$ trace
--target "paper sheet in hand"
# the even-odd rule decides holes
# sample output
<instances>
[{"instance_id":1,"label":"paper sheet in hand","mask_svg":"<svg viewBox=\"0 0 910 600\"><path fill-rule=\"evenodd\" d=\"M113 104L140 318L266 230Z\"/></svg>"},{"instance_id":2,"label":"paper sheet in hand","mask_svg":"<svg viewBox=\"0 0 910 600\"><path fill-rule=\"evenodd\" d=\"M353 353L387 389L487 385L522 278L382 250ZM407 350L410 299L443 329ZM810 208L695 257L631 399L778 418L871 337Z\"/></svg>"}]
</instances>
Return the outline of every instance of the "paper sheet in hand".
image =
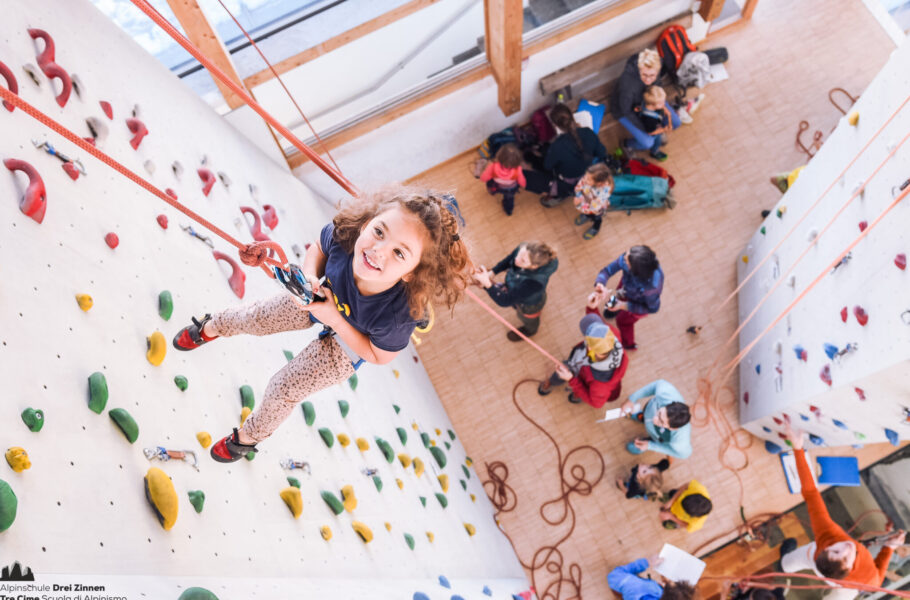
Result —
<instances>
[{"instance_id":1,"label":"paper sheet in hand","mask_svg":"<svg viewBox=\"0 0 910 600\"><path fill-rule=\"evenodd\" d=\"M605 414L603 419L596 420L596 423L600 423L609 421L617 419L622 416L622 409L620 408L608 409Z\"/></svg>"},{"instance_id":2,"label":"paper sheet in hand","mask_svg":"<svg viewBox=\"0 0 910 600\"><path fill-rule=\"evenodd\" d=\"M795 456L793 452L779 454L789 490L791 494L797 494L801 492L801 485L796 468ZM807 450L805 453L806 459L811 466L812 462ZM810 469L813 480L817 483L817 479L814 472Z\"/></svg>"},{"instance_id":3,"label":"paper sheet in hand","mask_svg":"<svg viewBox=\"0 0 910 600\"><path fill-rule=\"evenodd\" d=\"M665 543L658 556L664 560L654 569L660 574L672 581L685 581L691 584L696 585L706 565L704 561L670 544Z\"/></svg>"}]
</instances>

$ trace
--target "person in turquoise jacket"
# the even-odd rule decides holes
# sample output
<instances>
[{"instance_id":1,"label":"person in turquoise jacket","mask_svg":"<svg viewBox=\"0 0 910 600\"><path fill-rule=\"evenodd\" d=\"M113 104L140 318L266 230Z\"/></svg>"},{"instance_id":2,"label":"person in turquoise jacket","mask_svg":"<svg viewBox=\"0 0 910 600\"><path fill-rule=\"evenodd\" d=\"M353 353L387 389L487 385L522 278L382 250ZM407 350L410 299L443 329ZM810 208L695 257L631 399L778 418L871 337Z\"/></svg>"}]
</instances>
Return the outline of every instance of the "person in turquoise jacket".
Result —
<instances>
[{"instance_id":1,"label":"person in turquoise jacket","mask_svg":"<svg viewBox=\"0 0 910 600\"><path fill-rule=\"evenodd\" d=\"M690 411L678 390L666 380L656 380L630 395L622 407L623 414L644 424L648 437L638 437L627 444L627 450L633 454L640 454L648 450L679 458L687 458L692 454L691 437Z\"/></svg>"},{"instance_id":2,"label":"person in turquoise jacket","mask_svg":"<svg viewBox=\"0 0 910 600\"><path fill-rule=\"evenodd\" d=\"M694 595L695 590L689 583L665 581L662 585L648 578L644 578L638 575L648 569L649 565L656 567L663 560L656 557L650 560L643 558L615 568L607 576L607 581L610 588L622 596L623 600L690 600Z\"/></svg>"}]
</instances>

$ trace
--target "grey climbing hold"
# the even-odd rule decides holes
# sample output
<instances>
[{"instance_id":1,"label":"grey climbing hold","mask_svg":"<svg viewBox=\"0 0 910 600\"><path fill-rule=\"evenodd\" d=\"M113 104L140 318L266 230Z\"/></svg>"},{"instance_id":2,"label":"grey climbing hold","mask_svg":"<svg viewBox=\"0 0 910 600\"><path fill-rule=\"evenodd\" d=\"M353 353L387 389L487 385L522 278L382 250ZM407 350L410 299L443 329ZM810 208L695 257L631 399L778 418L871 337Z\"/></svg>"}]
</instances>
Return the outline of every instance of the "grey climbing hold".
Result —
<instances>
[{"instance_id":1,"label":"grey climbing hold","mask_svg":"<svg viewBox=\"0 0 910 600\"><path fill-rule=\"evenodd\" d=\"M447 464L447 460L445 455L441 449L435 446L428 447L430 452L433 456L440 468L444 468Z\"/></svg>"},{"instance_id":2,"label":"grey climbing hold","mask_svg":"<svg viewBox=\"0 0 910 600\"><path fill-rule=\"evenodd\" d=\"M302 410L304 414L305 422L308 426L312 426L315 420L315 410L313 404L309 401L304 401L302 404Z\"/></svg>"},{"instance_id":3,"label":"grey climbing hold","mask_svg":"<svg viewBox=\"0 0 910 600\"><path fill-rule=\"evenodd\" d=\"M301 486L300 482L297 478L288 476L287 479L288 484L299 489Z\"/></svg>"},{"instance_id":4,"label":"grey climbing hold","mask_svg":"<svg viewBox=\"0 0 910 600\"><path fill-rule=\"evenodd\" d=\"M344 418L348 415L350 408L349 403L345 400L339 400L338 403L339 408L342 418Z\"/></svg>"},{"instance_id":5,"label":"grey climbing hold","mask_svg":"<svg viewBox=\"0 0 910 600\"><path fill-rule=\"evenodd\" d=\"M164 290L158 295L159 311L159 315L166 321L168 321L172 315L173 311L173 299L171 294L168 290Z\"/></svg>"},{"instance_id":6,"label":"grey climbing hold","mask_svg":"<svg viewBox=\"0 0 910 600\"><path fill-rule=\"evenodd\" d=\"M254 393L250 385L244 385L239 388L241 399L241 406L244 408L248 408L252 411L255 407L255 402Z\"/></svg>"},{"instance_id":7,"label":"grey climbing hold","mask_svg":"<svg viewBox=\"0 0 910 600\"><path fill-rule=\"evenodd\" d=\"M205 493L200 490L190 490L188 493L189 500L192 505L197 513L201 513L203 509L205 500Z\"/></svg>"},{"instance_id":8,"label":"grey climbing hold","mask_svg":"<svg viewBox=\"0 0 910 600\"><path fill-rule=\"evenodd\" d=\"M174 382L177 387L182 391L186 391L188 387L188 381L186 377L181 375L174 376Z\"/></svg>"},{"instance_id":9,"label":"grey climbing hold","mask_svg":"<svg viewBox=\"0 0 910 600\"><path fill-rule=\"evenodd\" d=\"M109 394L105 376L100 372L96 372L88 377L89 385L89 394L88 407L94 412L100 415L105 409Z\"/></svg>"},{"instance_id":10,"label":"grey climbing hold","mask_svg":"<svg viewBox=\"0 0 910 600\"><path fill-rule=\"evenodd\" d=\"M138 438L139 430L136 422L129 412L122 408L116 408L109 411L109 416L120 429L131 444L135 442Z\"/></svg>"},{"instance_id":11,"label":"grey climbing hold","mask_svg":"<svg viewBox=\"0 0 910 600\"><path fill-rule=\"evenodd\" d=\"M395 429L402 444L402 445L406 445L407 443L408 436L406 430L403 428L399 427Z\"/></svg>"},{"instance_id":12,"label":"grey climbing hold","mask_svg":"<svg viewBox=\"0 0 910 600\"><path fill-rule=\"evenodd\" d=\"M22 419L31 432L39 432L42 428L44 424L44 414L41 409L27 408L20 414Z\"/></svg>"}]
</instances>

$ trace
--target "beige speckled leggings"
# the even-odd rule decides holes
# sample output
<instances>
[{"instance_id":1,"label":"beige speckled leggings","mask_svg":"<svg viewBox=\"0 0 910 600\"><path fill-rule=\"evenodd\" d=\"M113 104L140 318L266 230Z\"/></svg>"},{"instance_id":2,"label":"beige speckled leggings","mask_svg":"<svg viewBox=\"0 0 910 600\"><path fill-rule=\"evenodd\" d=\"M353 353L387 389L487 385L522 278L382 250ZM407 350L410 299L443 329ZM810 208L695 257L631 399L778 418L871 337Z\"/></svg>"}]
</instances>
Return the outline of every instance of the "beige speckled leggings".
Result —
<instances>
[{"instance_id":1,"label":"beige speckled leggings","mask_svg":"<svg viewBox=\"0 0 910 600\"><path fill-rule=\"evenodd\" d=\"M313 341L270 379L265 391L262 402L243 424L243 432L257 443L269 437L290 414L296 405L312 394L347 379L355 372L350 359L332 335ZM227 309L214 315L211 324L217 334L225 337L241 334L262 336L285 331L308 329L314 324L310 319L309 312L297 303L290 294L285 293L244 307Z\"/></svg>"}]
</instances>

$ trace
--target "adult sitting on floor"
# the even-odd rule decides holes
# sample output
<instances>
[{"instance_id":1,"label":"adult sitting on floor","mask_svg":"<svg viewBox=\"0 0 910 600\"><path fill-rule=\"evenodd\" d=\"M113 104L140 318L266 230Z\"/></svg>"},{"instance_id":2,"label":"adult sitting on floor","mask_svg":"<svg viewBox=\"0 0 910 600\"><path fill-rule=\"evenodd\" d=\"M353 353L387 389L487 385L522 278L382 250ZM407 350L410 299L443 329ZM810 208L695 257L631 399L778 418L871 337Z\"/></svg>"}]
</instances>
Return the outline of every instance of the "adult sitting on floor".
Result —
<instances>
[{"instance_id":1,"label":"adult sitting on floor","mask_svg":"<svg viewBox=\"0 0 910 600\"><path fill-rule=\"evenodd\" d=\"M642 558L628 564L617 567L607 575L607 581L610 588L625 600L690 600L695 597L695 588L687 582L675 582L660 578L664 581L663 586L652 579L642 577L638 575L650 567L657 567L664 559L653 556L650 560Z\"/></svg>"},{"instance_id":2,"label":"adult sitting on floor","mask_svg":"<svg viewBox=\"0 0 910 600\"><path fill-rule=\"evenodd\" d=\"M690 412L681 395L673 385L664 380L657 380L632 393L621 408L624 414L644 425L647 433L647 437L637 437L625 446L631 454L640 454L649 450L665 454L678 458L687 458L692 454ZM640 401L648 397L643 406Z\"/></svg>"},{"instance_id":3,"label":"adult sitting on floor","mask_svg":"<svg viewBox=\"0 0 910 600\"><path fill-rule=\"evenodd\" d=\"M881 587L894 549L903 544L907 532L898 530L884 540L884 545L874 560L867 548L855 540L831 519L820 493L817 488L804 452L803 432L791 430L788 422L787 433L793 448L802 494L808 510L814 541L798 548L796 538L787 538L781 545L781 567L784 572L794 572L810 568L819 575L832 579ZM854 597L859 593L857 589L838 587L825 596L825 600L846 600Z\"/></svg>"},{"instance_id":4,"label":"adult sitting on floor","mask_svg":"<svg viewBox=\"0 0 910 600\"><path fill-rule=\"evenodd\" d=\"M621 392L621 380L628 366L628 357L624 354L618 333L614 328L606 323L598 313L604 301L602 295L594 292L589 297L585 315L578 324L585 339L573 347L567 360L545 381L538 386L539 395L549 395L553 386L567 382L572 391L569 395L568 401L574 403L584 402L595 408L600 408L606 403L618 399Z\"/></svg>"},{"instance_id":5,"label":"adult sitting on floor","mask_svg":"<svg viewBox=\"0 0 910 600\"><path fill-rule=\"evenodd\" d=\"M667 157L660 149L662 140L661 135L649 134L636 108L642 108L645 89L654 84L659 76L661 65L661 60L658 52L652 49L646 49L628 59L627 63L613 91L610 102L611 113L626 130L631 134L632 138L623 143L625 150L648 150L654 159L663 160ZM664 107L669 114L671 129L680 127L679 116L665 100Z\"/></svg>"}]
</instances>

